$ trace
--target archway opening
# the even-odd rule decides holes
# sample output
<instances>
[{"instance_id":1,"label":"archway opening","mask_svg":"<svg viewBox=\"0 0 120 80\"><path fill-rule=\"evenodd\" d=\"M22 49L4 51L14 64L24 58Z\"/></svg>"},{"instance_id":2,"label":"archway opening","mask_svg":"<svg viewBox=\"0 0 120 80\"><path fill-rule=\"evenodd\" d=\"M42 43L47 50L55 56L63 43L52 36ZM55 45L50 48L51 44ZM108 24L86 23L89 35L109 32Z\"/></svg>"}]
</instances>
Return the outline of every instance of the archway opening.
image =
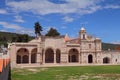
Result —
<instances>
[{"instance_id":1,"label":"archway opening","mask_svg":"<svg viewBox=\"0 0 120 80\"><path fill-rule=\"evenodd\" d=\"M21 56L19 55L17 55L17 62L15 63L20 64L21 62Z\"/></svg>"},{"instance_id":2,"label":"archway opening","mask_svg":"<svg viewBox=\"0 0 120 80\"><path fill-rule=\"evenodd\" d=\"M17 52L16 59L16 63L19 64L25 63L29 63L29 53L27 49L25 48L20 48Z\"/></svg>"},{"instance_id":3,"label":"archway opening","mask_svg":"<svg viewBox=\"0 0 120 80\"><path fill-rule=\"evenodd\" d=\"M110 63L110 58L106 57L104 59L103 57L103 62L104 64L109 63Z\"/></svg>"},{"instance_id":4,"label":"archway opening","mask_svg":"<svg viewBox=\"0 0 120 80\"><path fill-rule=\"evenodd\" d=\"M90 53L90 55L88 55L88 63L93 63L93 57Z\"/></svg>"},{"instance_id":5,"label":"archway opening","mask_svg":"<svg viewBox=\"0 0 120 80\"><path fill-rule=\"evenodd\" d=\"M60 57L61 59L60 55L61 56L60 54L60 50L58 48L56 51L56 62L59 63L60 63Z\"/></svg>"},{"instance_id":6,"label":"archway opening","mask_svg":"<svg viewBox=\"0 0 120 80\"><path fill-rule=\"evenodd\" d=\"M79 60L79 53L77 49L70 49L68 57L68 59L70 63L73 62L78 62Z\"/></svg>"},{"instance_id":7,"label":"archway opening","mask_svg":"<svg viewBox=\"0 0 120 80\"><path fill-rule=\"evenodd\" d=\"M45 63L54 63L54 51L50 48L46 50L45 55Z\"/></svg>"},{"instance_id":8,"label":"archway opening","mask_svg":"<svg viewBox=\"0 0 120 80\"><path fill-rule=\"evenodd\" d=\"M28 55L24 55L22 61L22 63L29 63L29 56Z\"/></svg>"},{"instance_id":9,"label":"archway opening","mask_svg":"<svg viewBox=\"0 0 120 80\"><path fill-rule=\"evenodd\" d=\"M36 48L32 50L31 55L31 63L36 63L37 57L36 59L37 55L37 48Z\"/></svg>"}]
</instances>

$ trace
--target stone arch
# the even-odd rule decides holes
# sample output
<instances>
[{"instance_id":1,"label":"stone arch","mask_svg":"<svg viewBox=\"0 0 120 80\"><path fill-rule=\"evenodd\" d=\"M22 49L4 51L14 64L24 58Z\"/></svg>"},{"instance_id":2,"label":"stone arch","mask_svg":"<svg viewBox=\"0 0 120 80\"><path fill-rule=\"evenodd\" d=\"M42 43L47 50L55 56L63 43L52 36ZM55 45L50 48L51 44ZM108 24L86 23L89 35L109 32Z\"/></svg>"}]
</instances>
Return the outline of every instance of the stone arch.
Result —
<instances>
[{"instance_id":1,"label":"stone arch","mask_svg":"<svg viewBox=\"0 0 120 80\"><path fill-rule=\"evenodd\" d=\"M54 50L52 48L48 48L47 50L46 48L45 55L45 63L54 63Z\"/></svg>"},{"instance_id":2,"label":"stone arch","mask_svg":"<svg viewBox=\"0 0 120 80\"><path fill-rule=\"evenodd\" d=\"M56 63L60 63L61 56L61 52L58 48L56 51Z\"/></svg>"},{"instance_id":3,"label":"stone arch","mask_svg":"<svg viewBox=\"0 0 120 80\"><path fill-rule=\"evenodd\" d=\"M90 53L88 56L88 63L93 63L93 57Z\"/></svg>"},{"instance_id":4,"label":"stone arch","mask_svg":"<svg viewBox=\"0 0 120 80\"><path fill-rule=\"evenodd\" d=\"M106 63L110 63L110 58L108 57L104 57L103 59L103 63L106 64Z\"/></svg>"},{"instance_id":5,"label":"stone arch","mask_svg":"<svg viewBox=\"0 0 120 80\"><path fill-rule=\"evenodd\" d=\"M37 48L33 48L35 49L32 49L31 54L31 63L36 63L37 57Z\"/></svg>"},{"instance_id":6,"label":"stone arch","mask_svg":"<svg viewBox=\"0 0 120 80\"><path fill-rule=\"evenodd\" d=\"M21 48L17 50L16 61L17 64L24 63L29 63L29 53L28 49L24 48Z\"/></svg>"},{"instance_id":7,"label":"stone arch","mask_svg":"<svg viewBox=\"0 0 120 80\"><path fill-rule=\"evenodd\" d=\"M79 51L77 49L73 48L69 50L68 59L69 62L79 62Z\"/></svg>"}]
</instances>

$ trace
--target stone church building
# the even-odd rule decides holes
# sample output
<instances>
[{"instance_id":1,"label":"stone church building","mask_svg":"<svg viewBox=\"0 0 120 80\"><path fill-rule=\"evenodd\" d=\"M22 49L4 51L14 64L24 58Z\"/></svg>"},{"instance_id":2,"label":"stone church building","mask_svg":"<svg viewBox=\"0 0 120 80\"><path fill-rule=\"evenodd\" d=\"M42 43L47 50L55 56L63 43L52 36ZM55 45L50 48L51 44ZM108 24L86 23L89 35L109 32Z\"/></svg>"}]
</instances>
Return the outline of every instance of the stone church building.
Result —
<instances>
[{"instance_id":1,"label":"stone church building","mask_svg":"<svg viewBox=\"0 0 120 80\"><path fill-rule=\"evenodd\" d=\"M43 36L36 38L31 41L27 43L10 43L8 46L8 53L10 54L11 62L11 67L16 68L14 67L31 66L39 66L51 64L52 65L63 65L76 64L80 65L85 64L120 64L120 52L114 51L102 51L101 46L101 39L97 38L94 38L86 33L86 30L83 28L81 28L80 32L79 30L79 34L78 38L72 39L70 39L67 35L63 36L55 37L47 37Z\"/></svg>"}]
</instances>

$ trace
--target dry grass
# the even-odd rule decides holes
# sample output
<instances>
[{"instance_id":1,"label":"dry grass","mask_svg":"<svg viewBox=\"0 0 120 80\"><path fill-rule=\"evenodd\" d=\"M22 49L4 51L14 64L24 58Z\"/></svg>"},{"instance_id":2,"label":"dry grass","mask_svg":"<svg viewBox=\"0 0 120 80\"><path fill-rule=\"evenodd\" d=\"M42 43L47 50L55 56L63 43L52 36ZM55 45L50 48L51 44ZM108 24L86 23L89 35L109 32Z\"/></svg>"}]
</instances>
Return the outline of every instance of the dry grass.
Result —
<instances>
[{"instance_id":1,"label":"dry grass","mask_svg":"<svg viewBox=\"0 0 120 80\"><path fill-rule=\"evenodd\" d=\"M43 68L29 68L17 69L13 69L12 72L12 80L120 80L120 66L79 66L81 67L77 66L75 67L59 67Z\"/></svg>"}]
</instances>

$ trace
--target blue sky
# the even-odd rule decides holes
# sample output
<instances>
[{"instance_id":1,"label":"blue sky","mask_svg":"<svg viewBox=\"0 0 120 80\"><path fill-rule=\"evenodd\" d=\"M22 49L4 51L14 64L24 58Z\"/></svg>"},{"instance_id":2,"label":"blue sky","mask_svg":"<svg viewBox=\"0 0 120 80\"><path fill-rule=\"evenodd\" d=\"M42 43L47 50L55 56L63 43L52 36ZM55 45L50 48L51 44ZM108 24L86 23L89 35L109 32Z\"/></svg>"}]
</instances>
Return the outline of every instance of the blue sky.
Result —
<instances>
[{"instance_id":1,"label":"blue sky","mask_svg":"<svg viewBox=\"0 0 120 80\"><path fill-rule=\"evenodd\" d=\"M120 0L0 0L0 31L12 32L21 33L28 33L26 34L34 35L34 23L38 21L41 25L43 28L43 32L41 33L45 34L48 31L50 27L54 27L55 28L63 35L67 33L70 37L75 38L79 36L78 33L80 29L82 26L83 25L87 31L87 33L94 36L94 37L98 37L102 39L103 42L108 42L119 43L120 41Z\"/></svg>"}]
</instances>

